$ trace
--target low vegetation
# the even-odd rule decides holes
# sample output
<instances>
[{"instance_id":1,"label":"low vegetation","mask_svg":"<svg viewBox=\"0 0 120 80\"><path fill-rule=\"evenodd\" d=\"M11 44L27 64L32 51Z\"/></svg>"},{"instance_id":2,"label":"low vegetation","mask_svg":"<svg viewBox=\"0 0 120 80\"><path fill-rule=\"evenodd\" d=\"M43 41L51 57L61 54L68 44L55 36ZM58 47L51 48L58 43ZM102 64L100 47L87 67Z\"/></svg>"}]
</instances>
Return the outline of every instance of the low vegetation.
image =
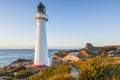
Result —
<instances>
[{"instance_id":1,"label":"low vegetation","mask_svg":"<svg viewBox=\"0 0 120 80\"><path fill-rule=\"evenodd\" d=\"M25 78L33 74L32 73L30 70L22 70L18 72L17 73L15 76L15 78L19 78L17 79L21 78Z\"/></svg>"},{"instance_id":2,"label":"low vegetation","mask_svg":"<svg viewBox=\"0 0 120 80\"><path fill-rule=\"evenodd\" d=\"M78 78L80 80L120 80L120 58L115 58L101 57L94 57L96 58L86 59L80 59L79 61L70 63L78 70L78 73L79 71Z\"/></svg>"},{"instance_id":3,"label":"low vegetation","mask_svg":"<svg viewBox=\"0 0 120 80\"><path fill-rule=\"evenodd\" d=\"M65 62L57 64L50 67L46 68L38 73L28 78L30 79L27 80L75 80L72 77L71 73L71 69L68 65L70 64L77 69L79 73L77 78L79 79L77 80L120 80L120 58L118 57L104 57L96 56L98 57L83 59L78 60L80 61L72 61L68 64L69 63L63 63Z\"/></svg>"},{"instance_id":4,"label":"low vegetation","mask_svg":"<svg viewBox=\"0 0 120 80\"><path fill-rule=\"evenodd\" d=\"M21 70L25 70L25 67L24 66L21 66L17 67L11 70L10 72L12 73L17 72Z\"/></svg>"},{"instance_id":5,"label":"low vegetation","mask_svg":"<svg viewBox=\"0 0 120 80\"><path fill-rule=\"evenodd\" d=\"M28 78L30 79L27 80L73 80L71 73L71 69L68 65L68 63L59 63L57 64L52 66L44 69L42 70L38 73Z\"/></svg>"}]
</instances>

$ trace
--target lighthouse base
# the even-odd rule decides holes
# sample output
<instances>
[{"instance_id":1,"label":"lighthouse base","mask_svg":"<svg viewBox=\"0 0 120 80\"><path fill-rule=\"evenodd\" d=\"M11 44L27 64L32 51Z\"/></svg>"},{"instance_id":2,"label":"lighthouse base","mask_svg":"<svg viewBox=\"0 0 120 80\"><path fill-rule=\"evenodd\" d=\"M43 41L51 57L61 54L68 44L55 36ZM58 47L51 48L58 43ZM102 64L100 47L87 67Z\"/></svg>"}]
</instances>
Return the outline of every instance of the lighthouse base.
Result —
<instances>
[{"instance_id":1,"label":"lighthouse base","mask_svg":"<svg viewBox=\"0 0 120 80\"><path fill-rule=\"evenodd\" d=\"M33 65L33 67L38 68L48 67L45 65Z\"/></svg>"}]
</instances>

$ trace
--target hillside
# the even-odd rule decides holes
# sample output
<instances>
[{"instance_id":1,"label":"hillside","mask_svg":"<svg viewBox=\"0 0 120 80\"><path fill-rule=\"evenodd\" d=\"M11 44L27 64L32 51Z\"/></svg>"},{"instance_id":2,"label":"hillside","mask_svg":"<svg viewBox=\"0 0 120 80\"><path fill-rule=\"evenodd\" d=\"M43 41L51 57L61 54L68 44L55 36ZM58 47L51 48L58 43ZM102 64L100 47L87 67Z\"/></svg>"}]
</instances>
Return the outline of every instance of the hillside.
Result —
<instances>
[{"instance_id":1,"label":"hillside","mask_svg":"<svg viewBox=\"0 0 120 80\"><path fill-rule=\"evenodd\" d=\"M114 57L115 58L101 57L93 57L95 58L85 59L81 59L77 61L73 61L69 62L69 64L68 63L64 63L64 62L54 65L50 67L45 68L47 69L42 70L38 73L30 77L29 76L29 80L76 80L76 79L81 80L120 80L120 58ZM72 65L75 69L76 68L79 73L77 78L75 79L72 77L71 73L71 69L69 65Z\"/></svg>"}]
</instances>

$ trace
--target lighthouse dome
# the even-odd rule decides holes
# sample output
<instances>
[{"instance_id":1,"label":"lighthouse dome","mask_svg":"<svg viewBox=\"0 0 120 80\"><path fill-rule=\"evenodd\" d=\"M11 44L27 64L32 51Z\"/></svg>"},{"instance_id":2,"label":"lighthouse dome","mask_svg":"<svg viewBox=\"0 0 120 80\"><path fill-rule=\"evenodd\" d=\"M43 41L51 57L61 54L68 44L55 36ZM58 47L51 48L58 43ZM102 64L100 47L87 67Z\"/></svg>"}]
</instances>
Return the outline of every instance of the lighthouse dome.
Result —
<instances>
[{"instance_id":1,"label":"lighthouse dome","mask_svg":"<svg viewBox=\"0 0 120 80\"><path fill-rule=\"evenodd\" d=\"M37 12L41 13L46 14L46 9L44 5L40 2L37 6Z\"/></svg>"}]
</instances>

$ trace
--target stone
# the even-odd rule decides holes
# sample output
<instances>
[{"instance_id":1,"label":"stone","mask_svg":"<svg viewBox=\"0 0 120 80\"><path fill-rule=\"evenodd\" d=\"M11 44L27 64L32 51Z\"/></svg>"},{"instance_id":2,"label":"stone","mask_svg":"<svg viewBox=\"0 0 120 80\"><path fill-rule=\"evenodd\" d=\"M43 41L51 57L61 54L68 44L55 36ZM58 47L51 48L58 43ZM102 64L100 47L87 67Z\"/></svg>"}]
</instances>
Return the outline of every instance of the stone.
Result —
<instances>
[{"instance_id":1,"label":"stone","mask_svg":"<svg viewBox=\"0 0 120 80\"><path fill-rule=\"evenodd\" d=\"M92 49L93 47L94 46L90 43L86 43L85 46L85 48Z\"/></svg>"}]
</instances>

